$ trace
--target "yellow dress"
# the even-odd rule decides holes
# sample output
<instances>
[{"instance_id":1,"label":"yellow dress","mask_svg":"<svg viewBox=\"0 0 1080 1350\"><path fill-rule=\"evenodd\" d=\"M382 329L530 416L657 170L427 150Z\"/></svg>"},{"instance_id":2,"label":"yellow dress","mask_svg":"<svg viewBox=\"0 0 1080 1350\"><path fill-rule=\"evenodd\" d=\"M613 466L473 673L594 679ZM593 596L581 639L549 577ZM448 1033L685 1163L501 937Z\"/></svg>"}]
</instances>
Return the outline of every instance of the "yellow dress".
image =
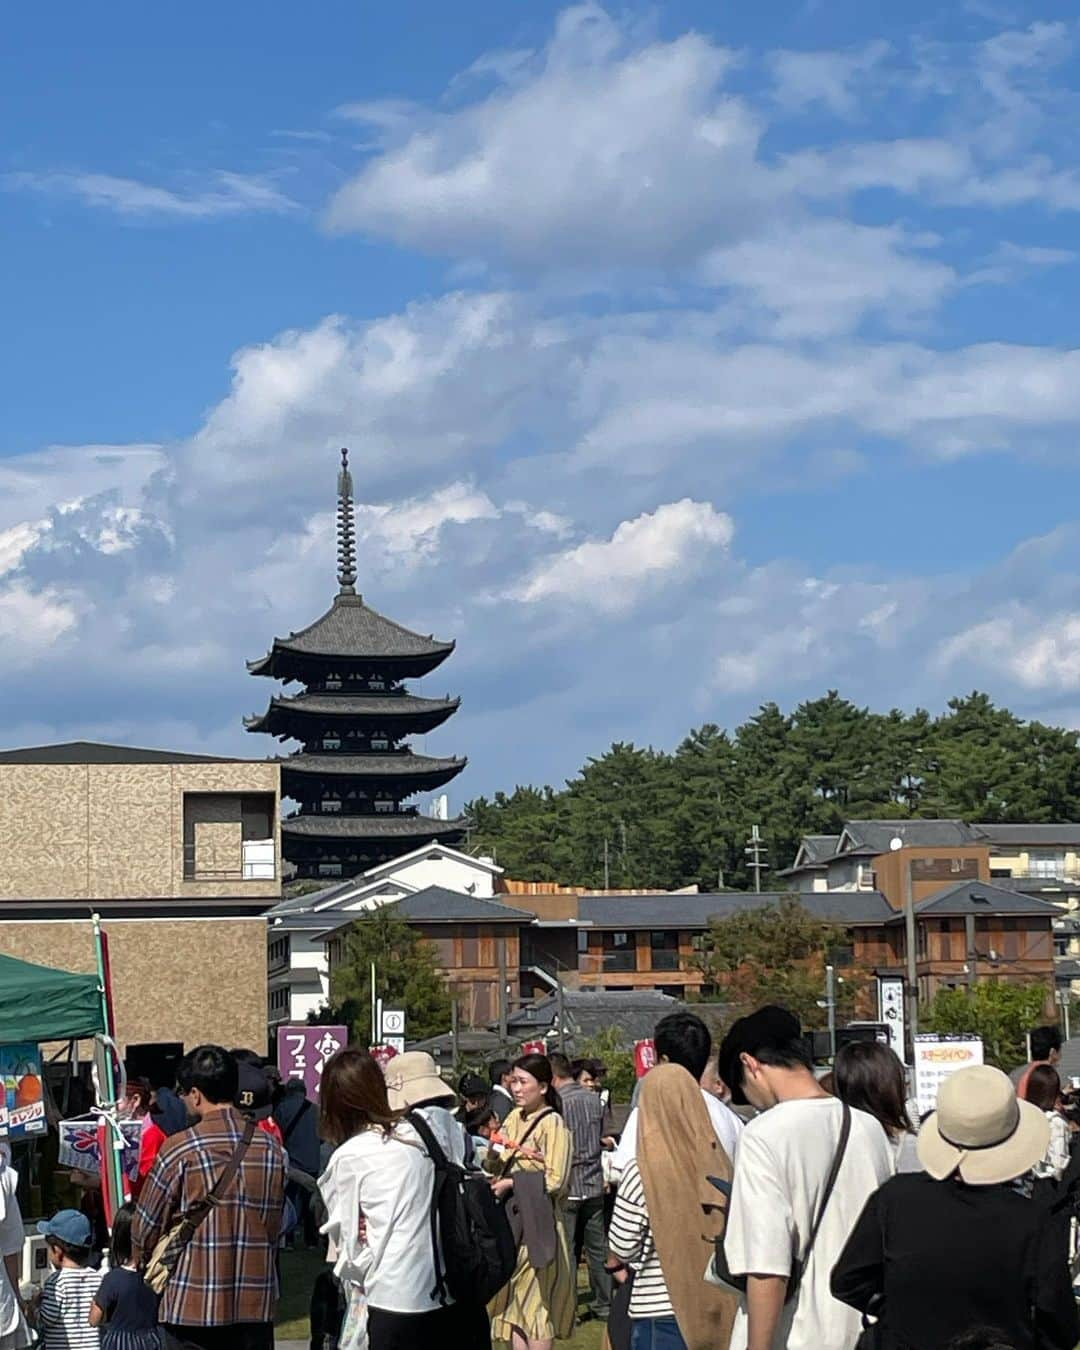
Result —
<instances>
[{"instance_id":1,"label":"yellow dress","mask_svg":"<svg viewBox=\"0 0 1080 1350\"><path fill-rule=\"evenodd\" d=\"M538 1272L531 1264L526 1245L522 1243L512 1279L489 1305L493 1339L510 1342L514 1328L535 1339L571 1339L574 1330L576 1307L576 1291L562 1219L563 1200L568 1185L572 1158L572 1137L560 1116L553 1112L537 1124L525 1144L526 1148L535 1149L544 1155L543 1163L523 1158L516 1159L511 1172L544 1170L546 1190L553 1203L557 1258ZM501 1128L501 1133L511 1140L521 1140L529 1124L519 1108L513 1108ZM490 1157L488 1166L498 1171L498 1159Z\"/></svg>"}]
</instances>

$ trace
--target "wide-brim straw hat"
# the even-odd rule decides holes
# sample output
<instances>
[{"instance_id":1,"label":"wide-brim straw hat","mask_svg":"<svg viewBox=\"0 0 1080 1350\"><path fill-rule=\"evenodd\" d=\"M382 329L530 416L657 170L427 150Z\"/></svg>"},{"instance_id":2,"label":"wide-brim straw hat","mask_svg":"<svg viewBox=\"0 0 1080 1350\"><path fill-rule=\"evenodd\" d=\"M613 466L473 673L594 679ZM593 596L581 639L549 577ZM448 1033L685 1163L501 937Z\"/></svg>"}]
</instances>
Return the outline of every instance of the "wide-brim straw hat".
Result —
<instances>
[{"instance_id":1,"label":"wide-brim straw hat","mask_svg":"<svg viewBox=\"0 0 1080 1350\"><path fill-rule=\"evenodd\" d=\"M452 1088L440 1077L433 1057L425 1052L414 1051L397 1055L387 1063L384 1070L390 1107L395 1111L406 1110L420 1103L438 1100L452 1106L456 1104L456 1096Z\"/></svg>"},{"instance_id":2,"label":"wide-brim straw hat","mask_svg":"<svg viewBox=\"0 0 1080 1350\"><path fill-rule=\"evenodd\" d=\"M975 1066L957 1071L940 1086L936 1111L922 1124L917 1140L918 1156L929 1176L941 1181L956 1173L969 1185L990 1185L1006 1182L1024 1175L1047 1155L1051 1128L1044 1113L1029 1103L1017 1099L1013 1085L1004 1073L990 1066Z\"/></svg>"}]
</instances>

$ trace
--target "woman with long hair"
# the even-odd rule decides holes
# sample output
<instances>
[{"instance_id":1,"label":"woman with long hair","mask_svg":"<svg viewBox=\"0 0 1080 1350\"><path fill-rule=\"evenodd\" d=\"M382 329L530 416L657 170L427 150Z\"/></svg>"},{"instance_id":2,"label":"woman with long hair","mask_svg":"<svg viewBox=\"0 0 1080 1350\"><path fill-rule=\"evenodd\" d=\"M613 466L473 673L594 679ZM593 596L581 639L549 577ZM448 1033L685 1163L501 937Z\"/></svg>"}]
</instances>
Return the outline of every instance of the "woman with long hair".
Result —
<instances>
[{"instance_id":1,"label":"woman with long hair","mask_svg":"<svg viewBox=\"0 0 1080 1350\"><path fill-rule=\"evenodd\" d=\"M895 1173L916 1172L921 1170L916 1148L917 1133L910 1119L905 1102L905 1083L903 1066L891 1048L876 1041L857 1041L843 1046L836 1055L834 1066L834 1091L836 1096L850 1107L870 1114L880 1123L892 1147Z\"/></svg>"},{"instance_id":2,"label":"woman with long hair","mask_svg":"<svg viewBox=\"0 0 1080 1350\"><path fill-rule=\"evenodd\" d=\"M1028 1072L1026 1087L1026 1100L1043 1112L1050 1125L1050 1140L1046 1155L1034 1168L1034 1175L1039 1178L1059 1180L1069 1164L1071 1156L1070 1145L1071 1134L1068 1123L1061 1111L1061 1081L1057 1070L1049 1064L1036 1064Z\"/></svg>"},{"instance_id":3,"label":"woman with long hair","mask_svg":"<svg viewBox=\"0 0 1080 1350\"><path fill-rule=\"evenodd\" d=\"M440 1306L434 1291L436 1280L431 1214L434 1168L415 1130L390 1109L384 1075L377 1062L365 1050L350 1048L338 1052L325 1065L320 1088L321 1133L336 1149L318 1184L328 1214L323 1229L338 1253L334 1271L347 1294L347 1310L341 1346L370 1345L370 1350L408 1350L426 1344L457 1344L457 1308ZM367 1342L362 1338L365 1312Z\"/></svg>"},{"instance_id":4,"label":"woman with long hair","mask_svg":"<svg viewBox=\"0 0 1080 1350\"><path fill-rule=\"evenodd\" d=\"M93 1297L89 1317L90 1325L103 1328L101 1340L102 1350L161 1350L162 1338L158 1323L158 1297L145 1283L134 1262L132 1240L132 1222L135 1206L129 1201L119 1209L114 1217L110 1241L109 1269Z\"/></svg>"},{"instance_id":5,"label":"woman with long hair","mask_svg":"<svg viewBox=\"0 0 1080 1350\"><path fill-rule=\"evenodd\" d=\"M527 1227L520 1243L517 1264L511 1280L489 1305L493 1338L511 1343L512 1350L550 1350L554 1339L568 1339L573 1335L576 1297L574 1279L562 1219L562 1204L569 1181L573 1148L571 1135L561 1118L561 1109L549 1061L544 1055L527 1054L514 1062L510 1088L515 1105L501 1126L500 1138L506 1142L501 1155L489 1154L484 1166L494 1172L493 1191L505 1202L531 1206L535 1223ZM531 1251L528 1234L535 1234Z\"/></svg>"},{"instance_id":6,"label":"woman with long hair","mask_svg":"<svg viewBox=\"0 0 1080 1350\"><path fill-rule=\"evenodd\" d=\"M622 1172L609 1235L610 1253L620 1264L613 1269L616 1280L625 1280L627 1266L635 1271L629 1304L632 1350L727 1350L739 1301L735 1295L703 1282L702 1275L724 1230L725 1202L708 1177L731 1182L733 1165L714 1132L699 1085L683 1066L662 1063L652 1068L642 1081L636 1155Z\"/></svg>"}]
</instances>

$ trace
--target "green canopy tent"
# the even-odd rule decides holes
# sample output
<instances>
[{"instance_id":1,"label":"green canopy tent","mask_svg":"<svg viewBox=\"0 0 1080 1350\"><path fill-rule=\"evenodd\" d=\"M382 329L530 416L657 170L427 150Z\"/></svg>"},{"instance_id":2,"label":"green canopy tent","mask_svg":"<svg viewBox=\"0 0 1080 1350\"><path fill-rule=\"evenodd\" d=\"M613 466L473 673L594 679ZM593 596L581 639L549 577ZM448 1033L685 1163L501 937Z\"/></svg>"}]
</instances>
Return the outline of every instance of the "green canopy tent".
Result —
<instances>
[{"instance_id":1,"label":"green canopy tent","mask_svg":"<svg viewBox=\"0 0 1080 1350\"><path fill-rule=\"evenodd\" d=\"M0 955L0 1045L24 1042L66 1041L91 1038L105 1032L100 980L96 974L76 974L27 963L5 955Z\"/></svg>"}]
</instances>

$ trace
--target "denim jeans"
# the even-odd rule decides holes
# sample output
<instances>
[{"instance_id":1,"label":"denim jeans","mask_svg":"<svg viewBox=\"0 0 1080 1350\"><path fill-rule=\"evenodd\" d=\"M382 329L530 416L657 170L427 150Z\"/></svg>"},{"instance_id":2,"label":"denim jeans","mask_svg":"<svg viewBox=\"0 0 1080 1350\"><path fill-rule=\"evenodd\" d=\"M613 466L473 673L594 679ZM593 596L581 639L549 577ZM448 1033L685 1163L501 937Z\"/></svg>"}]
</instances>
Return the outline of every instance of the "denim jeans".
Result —
<instances>
[{"instance_id":1,"label":"denim jeans","mask_svg":"<svg viewBox=\"0 0 1080 1350\"><path fill-rule=\"evenodd\" d=\"M612 1280L604 1268L606 1253L606 1241L603 1196L593 1198L568 1200L564 1203L563 1220L572 1267L576 1270L575 1251L584 1251L589 1271L592 1300L591 1307L595 1316L605 1319L609 1316Z\"/></svg>"},{"instance_id":2,"label":"denim jeans","mask_svg":"<svg viewBox=\"0 0 1080 1350\"><path fill-rule=\"evenodd\" d=\"M667 1317L632 1319L631 1350L686 1350L686 1344L674 1316Z\"/></svg>"}]
</instances>

